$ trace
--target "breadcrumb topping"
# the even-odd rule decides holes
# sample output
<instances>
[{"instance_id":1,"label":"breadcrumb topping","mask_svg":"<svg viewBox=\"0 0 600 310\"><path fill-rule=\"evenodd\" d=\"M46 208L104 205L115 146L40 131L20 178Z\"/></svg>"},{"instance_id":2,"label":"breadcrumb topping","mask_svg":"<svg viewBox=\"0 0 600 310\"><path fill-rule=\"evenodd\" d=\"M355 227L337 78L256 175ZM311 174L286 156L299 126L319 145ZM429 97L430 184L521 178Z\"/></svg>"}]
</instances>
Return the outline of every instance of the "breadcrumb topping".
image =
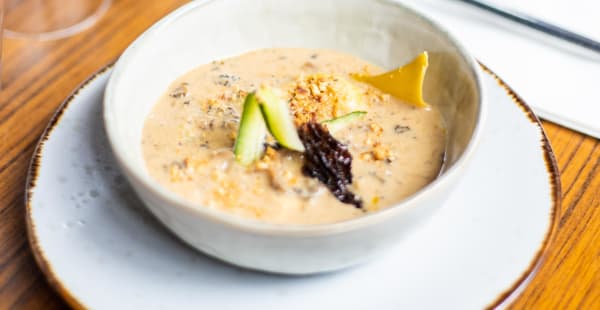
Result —
<instances>
[{"instance_id":1,"label":"breadcrumb topping","mask_svg":"<svg viewBox=\"0 0 600 310\"><path fill-rule=\"evenodd\" d=\"M353 88L351 84L337 76L330 74L319 73L306 76L299 77L289 90L290 100L290 105L297 127L314 119L320 121L338 117L346 113L350 112L350 107L356 99L357 92Z\"/></svg>"}]
</instances>

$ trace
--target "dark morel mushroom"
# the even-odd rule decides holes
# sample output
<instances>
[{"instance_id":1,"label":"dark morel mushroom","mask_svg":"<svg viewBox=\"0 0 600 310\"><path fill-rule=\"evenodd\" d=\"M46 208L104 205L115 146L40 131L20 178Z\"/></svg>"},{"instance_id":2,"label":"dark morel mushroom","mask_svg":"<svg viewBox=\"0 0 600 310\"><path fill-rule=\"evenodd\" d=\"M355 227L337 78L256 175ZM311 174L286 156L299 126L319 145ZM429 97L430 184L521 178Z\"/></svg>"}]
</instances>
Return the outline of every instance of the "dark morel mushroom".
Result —
<instances>
[{"instance_id":1,"label":"dark morel mushroom","mask_svg":"<svg viewBox=\"0 0 600 310\"><path fill-rule=\"evenodd\" d=\"M326 185L336 198L344 203L351 204L358 208L362 208L362 200L349 190L348 185L352 184L352 174L351 170L352 158L347 146L336 140L325 127L313 120L302 125L298 130L299 136L305 148L305 160L302 169L304 174L311 177L316 178L321 182Z\"/></svg>"}]
</instances>

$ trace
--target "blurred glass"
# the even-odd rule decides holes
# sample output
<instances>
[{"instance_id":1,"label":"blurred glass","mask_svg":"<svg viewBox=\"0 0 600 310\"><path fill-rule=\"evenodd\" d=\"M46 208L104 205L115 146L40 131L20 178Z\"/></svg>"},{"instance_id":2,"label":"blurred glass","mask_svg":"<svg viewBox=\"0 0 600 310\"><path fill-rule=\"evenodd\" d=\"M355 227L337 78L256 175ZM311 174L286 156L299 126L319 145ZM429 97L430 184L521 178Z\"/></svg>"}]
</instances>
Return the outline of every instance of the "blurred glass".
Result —
<instances>
[{"instance_id":1,"label":"blurred glass","mask_svg":"<svg viewBox=\"0 0 600 310\"><path fill-rule=\"evenodd\" d=\"M4 0L0 0L0 91L2 91L2 49L3 49L2 45L3 39L3 31L4 9Z\"/></svg>"},{"instance_id":2,"label":"blurred glass","mask_svg":"<svg viewBox=\"0 0 600 310\"><path fill-rule=\"evenodd\" d=\"M4 33L7 37L40 40L49 40L58 39L73 35L82 31L90 27L107 11L110 6L111 0L0 0L0 2L4 1L5 18L4 19Z\"/></svg>"}]
</instances>

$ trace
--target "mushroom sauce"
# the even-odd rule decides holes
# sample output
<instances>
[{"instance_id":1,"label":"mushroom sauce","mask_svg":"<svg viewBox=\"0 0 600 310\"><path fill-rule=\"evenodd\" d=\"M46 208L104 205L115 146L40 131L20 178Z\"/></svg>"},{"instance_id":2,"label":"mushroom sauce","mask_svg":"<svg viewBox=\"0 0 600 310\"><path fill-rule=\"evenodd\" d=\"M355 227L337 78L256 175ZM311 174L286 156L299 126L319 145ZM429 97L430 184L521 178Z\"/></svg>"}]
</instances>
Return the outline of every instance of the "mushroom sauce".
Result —
<instances>
[{"instance_id":1,"label":"mushroom sauce","mask_svg":"<svg viewBox=\"0 0 600 310\"><path fill-rule=\"evenodd\" d=\"M382 69L353 56L332 50L284 48L258 50L201 66L175 80L147 117L143 131L142 148L148 171L160 184L193 203L199 208L210 208L269 223L306 225L338 222L354 218L392 206L418 191L437 177L443 163L446 134L441 115L435 107L418 108L400 101L370 86L351 80L350 73L381 73ZM344 109L340 107L340 103L352 102L351 107L367 112L364 116L349 123L346 127L331 133L338 140L347 145L352 157L353 182L349 187L363 202L363 209L338 201L328 189L316 179L304 175L302 171L303 154L277 147L275 141L267 139L269 146L261 159L248 166L237 163L233 151L244 100L247 94L265 83L280 90L289 104L296 123L317 117L319 121L341 116Z\"/></svg>"}]
</instances>

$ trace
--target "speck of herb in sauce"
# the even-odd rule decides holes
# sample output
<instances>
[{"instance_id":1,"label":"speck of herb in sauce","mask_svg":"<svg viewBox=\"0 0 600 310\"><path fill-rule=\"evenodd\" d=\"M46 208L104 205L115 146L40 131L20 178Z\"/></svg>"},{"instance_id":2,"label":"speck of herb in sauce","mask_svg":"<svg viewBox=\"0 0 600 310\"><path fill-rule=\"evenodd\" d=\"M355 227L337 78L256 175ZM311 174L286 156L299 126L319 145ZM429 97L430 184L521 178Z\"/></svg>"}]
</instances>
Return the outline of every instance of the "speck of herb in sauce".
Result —
<instances>
[{"instance_id":1,"label":"speck of herb in sauce","mask_svg":"<svg viewBox=\"0 0 600 310\"><path fill-rule=\"evenodd\" d=\"M319 55L316 53L315 53L311 55L310 56L311 59L315 59L318 58Z\"/></svg>"},{"instance_id":2,"label":"speck of herb in sauce","mask_svg":"<svg viewBox=\"0 0 600 310\"><path fill-rule=\"evenodd\" d=\"M188 88L189 84L185 82L183 83L182 83L172 91L169 95L174 98L182 98L187 96L188 94Z\"/></svg>"},{"instance_id":3,"label":"speck of herb in sauce","mask_svg":"<svg viewBox=\"0 0 600 310\"><path fill-rule=\"evenodd\" d=\"M400 134L404 133L411 130L412 129L408 126L396 125L394 128L395 133Z\"/></svg>"},{"instance_id":4,"label":"speck of herb in sauce","mask_svg":"<svg viewBox=\"0 0 600 310\"><path fill-rule=\"evenodd\" d=\"M228 115L235 116L236 116L236 111L233 107L229 106L226 109Z\"/></svg>"},{"instance_id":5,"label":"speck of herb in sauce","mask_svg":"<svg viewBox=\"0 0 600 310\"><path fill-rule=\"evenodd\" d=\"M277 142L270 143L266 142L264 144L265 149L269 147L275 150L279 150L283 149L282 145Z\"/></svg>"},{"instance_id":6,"label":"speck of herb in sauce","mask_svg":"<svg viewBox=\"0 0 600 310\"><path fill-rule=\"evenodd\" d=\"M240 79L240 77L234 75L223 73L224 74L219 74L215 83L222 86L229 86L235 82L239 81Z\"/></svg>"},{"instance_id":7,"label":"speck of herb in sauce","mask_svg":"<svg viewBox=\"0 0 600 310\"><path fill-rule=\"evenodd\" d=\"M368 173L368 174L378 180L381 184L385 184L386 182L386 180L382 177L378 175L375 171L371 171L369 172Z\"/></svg>"}]
</instances>

